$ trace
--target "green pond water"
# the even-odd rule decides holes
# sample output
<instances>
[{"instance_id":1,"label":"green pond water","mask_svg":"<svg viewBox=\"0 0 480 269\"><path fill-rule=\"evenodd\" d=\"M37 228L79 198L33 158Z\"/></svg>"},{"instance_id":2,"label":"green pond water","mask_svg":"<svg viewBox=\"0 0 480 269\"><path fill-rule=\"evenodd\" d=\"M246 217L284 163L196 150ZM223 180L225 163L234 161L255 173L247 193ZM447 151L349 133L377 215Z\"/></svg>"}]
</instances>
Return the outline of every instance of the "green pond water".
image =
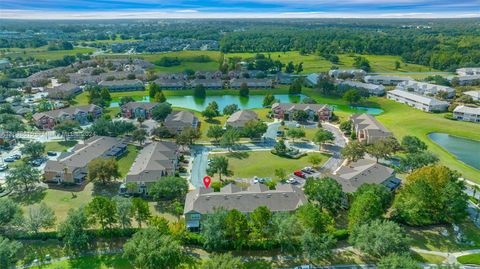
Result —
<instances>
[{"instance_id":1,"label":"green pond water","mask_svg":"<svg viewBox=\"0 0 480 269\"><path fill-rule=\"evenodd\" d=\"M243 97L235 95L213 95L202 98L197 98L193 96L168 96L166 101L173 105L171 106L199 111L203 111L209 103L215 101L217 103L221 112L226 105L235 104L241 109L250 109L263 108L263 103L264 95L251 95L248 97ZM343 106L331 105L335 110L352 112L357 113L366 113L376 115L383 113L383 110L378 108L364 107ZM299 103L308 96L302 94L296 95L278 94L274 97L282 103ZM136 101L148 102L150 101L150 97L146 96L141 99ZM109 107L118 107L118 102L112 102Z\"/></svg>"},{"instance_id":2,"label":"green pond water","mask_svg":"<svg viewBox=\"0 0 480 269\"><path fill-rule=\"evenodd\" d=\"M472 140L454 136L448 134L442 133L432 133L428 135L430 139L455 156L459 160L463 162L468 165L480 170L480 141Z\"/></svg>"}]
</instances>

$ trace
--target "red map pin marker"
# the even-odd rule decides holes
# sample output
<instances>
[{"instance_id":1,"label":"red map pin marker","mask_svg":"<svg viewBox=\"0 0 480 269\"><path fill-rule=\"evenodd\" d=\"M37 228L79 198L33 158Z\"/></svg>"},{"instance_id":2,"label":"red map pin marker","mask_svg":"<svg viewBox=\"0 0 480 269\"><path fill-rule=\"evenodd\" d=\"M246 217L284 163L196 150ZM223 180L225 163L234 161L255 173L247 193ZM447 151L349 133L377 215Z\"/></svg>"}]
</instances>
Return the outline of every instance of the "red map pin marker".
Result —
<instances>
[{"instance_id":1,"label":"red map pin marker","mask_svg":"<svg viewBox=\"0 0 480 269\"><path fill-rule=\"evenodd\" d=\"M209 187L211 183L211 178L209 176L205 176L203 179L203 182L206 188L210 188Z\"/></svg>"}]
</instances>

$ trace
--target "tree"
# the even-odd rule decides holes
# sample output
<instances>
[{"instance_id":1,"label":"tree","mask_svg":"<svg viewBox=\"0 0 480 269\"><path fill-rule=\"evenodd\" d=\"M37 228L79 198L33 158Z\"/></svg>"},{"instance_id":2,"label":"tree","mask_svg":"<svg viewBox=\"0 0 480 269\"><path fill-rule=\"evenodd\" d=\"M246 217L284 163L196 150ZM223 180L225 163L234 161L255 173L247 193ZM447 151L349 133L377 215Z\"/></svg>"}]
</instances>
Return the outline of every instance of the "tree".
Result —
<instances>
[{"instance_id":1,"label":"tree","mask_svg":"<svg viewBox=\"0 0 480 269\"><path fill-rule=\"evenodd\" d=\"M392 201L393 195L391 191L385 185L381 184L375 184L363 183L357 190L354 194L354 198L359 197L365 193L370 192L380 199L381 205L384 211L386 211L390 206Z\"/></svg>"},{"instance_id":2,"label":"tree","mask_svg":"<svg viewBox=\"0 0 480 269\"><path fill-rule=\"evenodd\" d=\"M113 158L108 158L106 159L102 158L98 158L91 161L88 165L88 172L87 176L90 181L98 181L104 184L113 180L120 177L120 174L118 169L118 165L117 161Z\"/></svg>"},{"instance_id":3,"label":"tree","mask_svg":"<svg viewBox=\"0 0 480 269\"><path fill-rule=\"evenodd\" d=\"M439 161L438 157L429 151L421 151L423 152L414 153L410 153L405 156L400 158L400 170L406 172L410 172L412 171L426 166L435 164Z\"/></svg>"},{"instance_id":4,"label":"tree","mask_svg":"<svg viewBox=\"0 0 480 269\"><path fill-rule=\"evenodd\" d=\"M161 103L154 108L152 110L152 118L157 121L164 121L167 116L172 112L172 109L171 104L167 103L168 102L164 102L162 103Z\"/></svg>"},{"instance_id":5,"label":"tree","mask_svg":"<svg viewBox=\"0 0 480 269\"><path fill-rule=\"evenodd\" d=\"M156 128L151 131L151 135L156 137L159 138L171 138L175 136L169 131L169 129L164 126L161 126Z\"/></svg>"},{"instance_id":6,"label":"tree","mask_svg":"<svg viewBox=\"0 0 480 269\"><path fill-rule=\"evenodd\" d=\"M374 220L372 222L359 226L352 231L349 238L349 243L353 245L356 248L367 254L371 255L378 258L386 256L393 253L400 253L407 252L409 248L409 243L410 239L402 228L397 224L391 221Z\"/></svg>"},{"instance_id":7,"label":"tree","mask_svg":"<svg viewBox=\"0 0 480 269\"><path fill-rule=\"evenodd\" d=\"M25 143L25 144L21 149L21 151L22 155L26 155L29 156L30 159L36 159L40 157L44 154L45 150L45 146L43 143L34 141L32 141Z\"/></svg>"},{"instance_id":8,"label":"tree","mask_svg":"<svg viewBox=\"0 0 480 269\"><path fill-rule=\"evenodd\" d=\"M282 168L276 168L274 172L275 176L277 176L279 180L284 180L287 176L286 170Z\"/></svg>"},{"instance_id":9,"label":"tree","mask_svg":"<svg viewBox=\"0 0 480 269\"><path fill-rule=\"evenodd\" d=\"M275 153L280 156L284 156L287 154L287 150L288 151L284 141L282 139L275 143L274 148Z\"/></svg>"},{"instance_id":10,"label":"tree","mask_svg":"<svg viewBox=\"0 0 480 269\"><path fill-rule=\"evenodd\" d=\"M373 220L381 218L384 213L384 209L383 207L381 198L372 192L365 192L359 195L356 195L353 201L350 206L348 214L349 229L352 230L358 226L363 224L368 223Z\"/></svg>"},{"instance_id":11,"label":"tree","mask_svg":"<svg viewBox=\"0 0 480 269\"><path fill-rule=\"evenodd\" d=\"M148 89L150 98L152 98L153 99L158 92L161 92L160 86L157 84L153 82L149 84Z\"/></svg>"},{"instance_id":12,"label":"tree","mask_svg":"<svg viewBox=\"0 0 480 269\"><path fill-rule=\"evenodd\" d=\"M161 103L167 102L166 101L167 99L166 98L162 91L160 91L156 93L154 97L154 102Z\"/></svg>"},{"instance_id":13,"label":"tree","mask_svg":"<svg viewBox=\"0 0 480 269\"><path fill-rule=\"evenodd\" d=\"M240 86L239 93L240 96L244 97L248 97L249 93L249 89L247 84L246 83L242 83Z\"/></svg>"},{"instance_id":14,"label":"tree","mask_svg":"<svg viewBox=\"0 0 480 269\"><path fill-rule=\"evenodd\" d=\"M202 112L202 116L206 118L207 118L208 121L210 121L215 117L217 116L217 113L213 110L211 108L207 108L203 111Z\"/></svg>"},{"instance_id":15,"label":"tree","mask_svg":"<svg viewBox=\"0 0 480 269\"><path fill-rule=\"evenodd\" d=\"M55 125L54 128L56 134L64 137L65 141L76 129L77 131L80 127L80 125L78 121L74 120L65 120Z\"/></svg>"},{"instance_id":16,"label":"tree","mask_svg":"<svg viewBox=\"0 0 480 269\"><path fill-rule=\"evenodd\" d=\"M131 227L131 220L133 216L133 206L132 199L119 196L116 196L112 199L115 204L118 217L118 221L122 228L123 229L130 227Z\"/></svg>"},{"instance_id":17,"label":"tree","mask_svg":"<svg viewBox=\"0 0 480 269\"><path fill-rule=\"evenodd\" d=\"M278 213L273 216L273 224L275 228L274 237L275 241L280 245L280 249L282 253L289 252L294 252L298 251L297 247L299 246L299 238L303 232L302 227L298 222L296 216L291 214L285 213Z\"/></svg>"},{"instance_id":18,"label":"tree","mask_svg":"<svg viewBox=\"0 0 480 269\"><path fill-rule=\"evenodd\" d=\"M147 137L147 131L144 129L141 128L136 130L132 133L132 137L133 141L138 141L141 146L145 141Z\"/></svg>"},{"instance_id":19,"label":"tree","mask_svg":"<svg viewBox=\"0 0 480 269\"><path fill-rule=\"evenodd\" d=\"M266 94L263 100L263 107L267 107L272 105L275 101L275 97L271 94L267 94L267 96Z\"/></svg>"},{"instance_id":20,"label":"tree","mask_svg":"<svg viewBox=\"0 0 480 269\"><path fill-rule=\"evenodd\" d=\"M123 256L130 260L134 266L138 268L149 269L163 268L168 269L178 268L182 261L183 252L180 244L169 235L165 235L155 229L148 229L141 230L134 234L132 238L127 241L124 246L124 252Z\"/></svg>"},{"instance_id":21,"label":"tree","mask_svg":"<svg viewBox=\"0 0 480 269\"><path fill-rule=\"evenodd\" d=\"M332 213L335 213L342 207L343 201L345 197L345 193L343 193L341 185L335 180L331 178L325 177L320 180L309 178L306 181L304 188L306 194L310 201L314 201L318 207L327 210Z\"/></svg>"},{"instance_id":22,"label":"tree","mask_svg":"<svg viewBox=\"0 0 480 269\"><path fill-rule=\"evenodd\" d=\"M21 248L22 250L23 245L19 242L10 240L1 236L0 237L0 267L3 268L10 268L15 265L18 260L18 255Z\"/></svg>"},{"instance_id":23,"label":"tree","mask_svg":"<svg viewBox=\"0 0 480 269\"><path fill-rule=\"evenodd\" d=\"M345 100L350 104L354 104L358 103L361 99L361 95L359 91L356 89L350 89L344 93L343 98Z\"/></svg>"},{"instance_id":24,"label":"tree","mask_svg":"<svg viewBox=\"0 0 480 269\"><path fill-rule=\"evenodd\" d=\"M443 223L458 223L466 217L466 210L468 197L464 192L465 187L463 182L458 180L459 174L444 166L436 165L438 166L429 166L420 168L409 175L395 197L392 209L392 217L401 222L411 225L417 225L422 226Z\"/></svg>"},{"instance_id":25,"label":"tree","mask_svg":"<svg viewBox=\"0 0 480 269\"><path fill-rule=\"evenodd\" d=\"M204 239L203 243L206 250L210 251L215 250L223 250L228 249L230 243L227 237L227 233L226 220L228 212L223 209L215 209L214 212L206 216L206 219L202 222L203 227L201 233Z\"/></svg>"},{"instance_id":26,"label":"tree","mask_svg":"<svg viewBox=\"0 0 480 269\"><path fill-rule=\"evenodd\" d=\"M230 172L228 168L229 163L227 158L223 156L214 156L211 160L211 162L207 170L207 174L211 176L218 174L219 176L219 180L222 181L222 175L223 175L227 176L231 174L231 170Z\"/></svg>"},{"instance_id":27,"label":"tree","mask_svg":"<svg viewBox=\"0 0 480 269\"><path fill-rule=\"evenodd\" d=\"M333 141L335 138L333 133L327 130L323 129L319 129L315 134L313 139L313 143L314 142L319 145L319 150L321 150L323 144L329 141Z\"/></svg>"},{"instance_id":28,"label":"tree","mask_svg":"<svg viewBox=\"0 0 480 269\"><path fill-rule=\"evenodd\" d=\"M365 148L364 144L358 141L350 141L341 151L341 153L343 157L348 159L349 162L354 162L358 160L363 158L365 153Z\"/></svg>"},{"instance_id":29,"label":"tree","mask_svg":"<svg viewBox=\"0 0 480 269\"><path fill-rule=\"evenodd\" d=\"M292 138L293 144L296 138L301 138L305 137L305 131L303 129L297 128L291 128L289 129L288 129L286 134L288 138L289 137Z\"/></svg>"},{"instance_id":30,"label":"tree","mask_svg":"<svg viewBox=\"0 0 480 269\"><path fill-rule=\"evenodd\" d=\"M241 269L245 269L245 266L240 257L235 257L230 253L225 253L223 254L216 254L212 255L209 259L205 261L200 265L200 269L215 269L222 268Z\"/></svg>"},{"instance_id":31,"label":"tree","mask_svg":"<svg viewBox=\"0 0 480 269\"><path fill-rule=\"evenodd\" d=\"M290 85L289 90L289 94L300 94L302 90L302 81L299 79L297 79Z\"/></svg>"},{"instance_id":32,"label":"tree","mask_svg":"<svg viewBox=\"0 0 480 269\"><path fill-rule=\"evenodd\" d=\"M423 268L418 262L418 261L414 259L407 254L403 254L393 253L387 256L381 257L377 265L377 269L419 269Z\"/></svg>"},{"instance_id":33,"label":"tree","mask_svg":"<svg viewBox=\"0 0 480 269\"><path fill-rule=\"evenodd\" d=\"M285 72L290 74L293 73L295 68L293 62L292 61L288 62L288 63L285 68Z\"/></svg>"},{"instance_id":34,"label":"tree","mask_svg":"<svg viewBox=\"0 0 480 269\"><path fill-rule=\"evenodd\" d=\"M151 214L149 208L149 206L147 202L141 198L133 198L132 201L132 207L133 215L140 229L142 226L142 222L145 222L150 218Z\"/></svg>"},{"instance_id":35,"label":"tree","mask_svg":"<svg viewBox=\"0 0 480 269\"><path fill-rule=\"evenodd\" d=\"M24 222L22 221L23 217L23 213L22 210L18 204L11 199L9 198L1 198L0 201L0 232L5 232L6 229L10 226L11 226Z\"/></svg>"},{"instance_id":36,"label":"tree","mask_svg":"<svg viewBox=\"0 0 480 269\"><path fill-rule=\"evenodd\" d=\"M117 222L117 208L115 203L110 199L106 197L100 196L95 196L88 204L86 207L86 213L90 223L94 224L99 223L104 231L107 227L111 229L113 225Z\"/></svg>"},{"instance_id":37,"label":"tree","mask_svg":"<svg viewBox=\"0 0 480 269\"><path fill-rule=\"evenodd\" d=\"M226 115L231 115L237 111L239 110L238 105L236 104L232 104L225 106L223 110L223 114Z\"/></svg>"},{"instance_id":38,"label":"tree","mask_svg":"<svg viewBox=\"0 0 480 269\"><path fill-rule=\"evenodd\" d=\"M296 67L296 71L295 69L296 74L298 74L302 72L303 70L303 62L300 62Z\"/></svg>"},{"instance_id":39,"label":"tree","mask_svg":"<svg viewBox=\"0 0 480 269\"><path fill-rule=\"evenodd\" d=\"M123 96L125 97L121 97L119 102L119 106L121 107L126 104L130 102L134 102L135 100L130 96Z\"/></svg>"},{"instance_id":40,"label":"tree","mask_svg":"<svg viewBox=\"0 0 480 269\"><path fill-rule=\"evenodd\" d=\"M366 147L365 149L367 153L376 158L376 162L378 162L379 158L386 158L395 153L400 149L400 145L395 138L391 137L392 138L387 138L375 141L375 142L367 146Z\"/></svg>"},{"instance_id":41,"label":"tree","mask_svg":"<svg viewBox=\"0 0 480 269\"><path fill-rule=\"evenodd\" d=\"M427 150L428 146L416 136L411 136L407 135L402 138L401 145L404 150L408 153L418 153Z\"/></svg>"},{"instance_id":42,"label":"tree","mask_svg":"<svg viewBox=\"0 0 480 269\"><path fill-rule=\"evenodd\" d=\"M332 216L318 207L310 203L301 206L296 210L295 214L298 222L302 227L304 231L308 230L316 234L321 234L333 229L334 225L334 221Z\"/></svg>"},{"instance_id":43,"label":"tree","mask_svg":"<svg viewBox=\"0 0 480 269\"><path fill-rule=\"evenodd\" d=\"M307 121L307 120L309 116L307 112L303 110L295 110L293 113L293 118L294 120L299 122L303 122Z\"/></svg>"},{"instance_id":44,"label":"tree","mask_svg":"<svg viewBox=\"0 0 480 269\"><path fill-rule=\"evenodd\" d=\"M46 204L42 202L39 206L29 207L28 211L23 223L26 230L33 232L37 234L40 229L46 229L54 227L56 218L53 209L49 208Z\"/></svg>"},{"instance_id":45,"label":"tree","mask_svg":"<svg viewBox=\"0 0 480 269\"><path fill-rule=\"evenodd\" d=\"M108 88L105 87L104 89L103 87L100 93L101 98L107 102L110 102L112 99L109 91Z\"/></svg>"},{"instance_id":46,"label":"tree","mask_svg":"<svg viewBox=\"0 0 480 269\"><path fill-rule=\"evenodd\" d=\"M308 156L308 160L310 164L314 167L317 167L322 161L322 159L319 155L311 154Z\"/></svg>"},{"instance_id":47,"label":"tree","mask_svg":"<svg viewBox=\"0 0 480 269\"><path fill-rule=\"evenodd\" d=\"M401 65L400 61L395 61L395 70L398 70L401 66Z\"/></svg>"},{"instance_id":48,"label":"tree","mask_svg":"<svg viewBox=\"0 0 480 269\"><path fill-rule=\"evenodd\" d=\"M160 180L151 185L149 189L149 194L157 201L172 200L177 199L182 201L188 191L188 182L184 178L178 177L167 176L162 178L162 180Z\"/></svg>"},{"instance_id":49,"label":"tree","mask_svg":"<svg viewBox=\"0 0 480 269\"><path fill-rule=\"evenodd\" d=\"M10 170L9 174L6 177L5 182L7 186L10 190L13 190L18 192L22 191L27 193L34 188L36 184L40 182L40 171L29 164L23 162L18 165Z\"/></svg>"},{"instance_id":50,"label":"tree","mask_svg":"<svg viewBox=\"0 0 480 269\"><path fill-rule=\"evenodd\" d=\"M265 206L258 207L249 215L250 219L250 225L252 230L251 234L253 238L260 238L258 239L266 238L270 236L272 232L272 219L273 215L269 208Z\"/></svg>"},{"instance_id":51,"label":"tree","mask_svg":"<svg viewBox=\"0 0 480 269\"><path fill-rule=\"evenodd\" d=\"M371 69L369 61L364 57L360 56L358 56L354 58L354 61L353 66L357 68L361 69L367 72L369 72Z\"/></svg>"},{"instance_id":52,"label":"tree","mask_svg":"<svg viewBox=\"0 0 480 269\"><path fill-rule=\"evenodd\" d=\"M176 140L177 144L182 145L192 145L194 141L198 139L201 135L199 130L196 128L190 127L186 127L188 128L184 128L181 133L177 135Z\"/></svg>"},{"instance_id":53,"label":"tree","mask_svg":"<svg viewBox=\"0 0 480 269\"><path fill-rule=\"evenodd\" d=\"M329 257L332 253L332 248L335 246L336 242L335 238L330 234L318 234L314 233L307 229L303 234L301 238L302 249L307 259L311 262L317 260L321 260Z\"/></svg>"},{"instance_id":54,"label":"tree","mask_svg":"<svg viewBox=\"0 0 480 269\"><path fill-rule=\"evenodd\" d=\"M220 144L222 147L226 147L230 152L233 147L234 147L240 138L240 133L237 129L233 128L228 128L224 134L222 136L220 140Z\"/></svg>"},{"instance_id":55,"label":"tree","mask_svg":"<svg viewBox=\"0 0 480 269\"><path fill-rule=\"evenodd\" d=\"M67 248L71 250L80 251L86 249L90 241L90 237L87 230L89 226L88 218L83 207L76 209L70 209L67 214L65 221L61 223L59 227L58 232Z\"/></svg>"},{"instance_id":56,"label":"tree","mask_svg":"<svg viewBox=\"0 0 480 269\"><path fill-rule=\"evenodd\" d=\"M206 136L209 138L213 138L217 144L219 140L225 132L225 130L219 125L213 125L208 128Z\"/></svg>"},{"instance_id":57,"label":"tree","mask_svg":"<svg viewBox=\"0 0 480 269\"><path fill-rule=\"evenodd\" d=\"M206 96L206 91L205 87L201 84L197 85L196 85L194 89L194 94L193 92L194 97L199 98L200 98L204 99Z\"/></svg>"},{"instance_id":58,"label":"tree","mask_svg":"<svg viewBox=\"0 0 480 269\"><path fill-rule=\"evenodd\" d=\"M243 136L245 136L251 139L258 138L262 136L267 130L267 125L263 122L256 120L249 120L251 121L247 121L242 129Z\"/></svg>"},{"instance_id":59,"label":"tree","mask_svg":"<svg viewBox=\"0 0 480 269\"><path fill-rule=\"evenodd\" d=\"M328 96L334 94L336 87L334 83L331 78L327 75L322 75L320 76L319 77L316 86L320 91L323 94Z\"/></svg>"},{"instance_id":60,"label":"tree","mask_svg":"<svg viewBox=\"0 0 480 269\"><path fill-rule=\"evenodd\" d=\"M352 121L348 120L346 121L342 121L340 125L340 129L344 134L349 135L352 131Z\"/></svg>"},{"instance_id":61,"label":"tree","mask_svg":"<svg viewBox=\"0 0 480 269\"><path fill-rule=\"evenodd\" d=\"M227 239L231 241L236 249L241 249L246 243L248 239L249 231L248 221L246 216L242 213L236 209L231 209L233 210L228 211L225 221L226 221L226 233Z\"/></svg>"}]
</instances>

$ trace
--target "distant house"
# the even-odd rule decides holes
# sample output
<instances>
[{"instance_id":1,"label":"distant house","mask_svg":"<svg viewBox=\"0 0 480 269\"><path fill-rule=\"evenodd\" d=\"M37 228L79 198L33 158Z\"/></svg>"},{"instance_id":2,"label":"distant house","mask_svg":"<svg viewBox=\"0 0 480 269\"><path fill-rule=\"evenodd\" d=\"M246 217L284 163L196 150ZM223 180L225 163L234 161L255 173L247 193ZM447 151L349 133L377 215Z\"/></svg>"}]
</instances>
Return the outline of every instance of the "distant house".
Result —
<instances>
[{"instance_id":1,"label":"distant house","mask_svg":"<svg viewBox=\"0 0 480 269\"><path fill-rule=\"evenodd\" d=\"M396 178L394 169L384 166L372 160L362 159L355 162L342 166L333 174L328 176L336 180L341 185L344 192L354 193L363 183L374 184L383 184L391 190L396 189L400 184L400 180Z\"/></svg>"},{"instance_id":2,"label":"distant house","mask_svg":"<svg viewBox=\"0 0 480 269\"><path fill-rule=\"evenodd\" d=\"M220 79L196 79L191 81L191 87L195 88L196 87L199 85L201 85L206 88L209 89L220 89L224 88L224 81Z\"/></svg>"},{"instance_id":3,"label":"distant house","mask_svg":"<svg viewBox=\"0 0 480 269\"><path fill-rule=\"evenodd\" d=\"M469 85L480 85L480 73L479 75L461 76L452 79L453 82L453 79L457 79L458 85L464 86Z\"/></svg>"},{"instance_id":4,"label":"distant house","mask_svg":"<svg viewBox=\"0 0 480 269\"><path fill-rule=\"evenodd\" d=\"M197 117L195 117L193 113L188 111L174 111L168 115L163 123L166 128L173 134L178 134L182 132L185 128L189 127L196 128L199 126L199 122Z\"/></svg>"},{"instance_id":5,"label":"distant house","mask_svg":"<svg viewBox=\"0 0 480 269\"><path fill-rule=\"evenodd\" d=\"M363 78L366 74L367 73L363 70L361 69L357 69L343 70L336 69L328 71L328 74L330 77L337 78L344 76L357 77L361 77Z\"/></svg>"},{"instance_id":6,"label":"distant house","mask_svg":"<svg viewBox=\"0 0 480 269\"><path fill-rule=\"evenodd\" d=\"M407 81L411 81L414 79L410 77L394 76L386 76L374 75L364 76L364 82L369 83L381 85L396 85L402 82Z\"/></svg>"},{"instance_id":7,"label":"distant house","mask_svg":"<svg viewBox=\"0 0 480 269\"><path fill-rule=\"evenodd\" d=\"M121 107L122 116L125 118L137 118L150 119L152 115L152 110L159 105L159 103L153 102L154 103L144 102L129 102Z\"/></svg>"},{"instance_id":8,"label":"distant house","mask_svg":"<svg viewBox=\"0 0 480 269\"><path fill-rule=\"evenodd\" d=\"M372 95L381 96L385 94L385 88L383 85L379 85L367 83L358 82L356 81L346 80L342 82L339 85L340 88L354 88L367 91L369 95Z\"/></svg>"},{"instance_id":9,"label":"distant house","mask_svg":"<svg viewBox=\"0 0 480 269\"><path fill-rule=\"evenodd\" d=\"M461 68L456 70L456 73L461 76L465 76L480 75L480 67L477 67L473 68Z\"/></svg>"},{"instance_id":10,"label":"distant house","mask_svg":"<svg viewBox=\"0 0 480 269\"><path fill-rule=\"evenodd\" d=\"M394 136L391 132L387 129L373 116L369 114L355 114L350 117L350 119L352 122L352 126L353 130L356 134L357 139L361 142L368 144L370 144L383 139Z\"/></svg>"},{"instance_id":11,"label":"distant house","mask_svg":"<svg viewBox=\"0 0 480 269\"><path fill-rule=\"evenodd\" d=\"M178 147L174 142L162 141L164 142L154 142L145 146L137 156L126 177L125 182L127 184L134 181L138 186L138 193L148 194L148 185L158 181L163 177L168 176L174 176L177 168L179 154ZM120 191L127 192L125 185Z\"/></svg>"},{"instance_id":12,"label":"distant house","mask_svg":"<svg viewBox=\"0 0 480 269\"><path fill-rule=\"evenodd\" d=\"M240 88L242 84L246 84L248 88L262 88L266 89L268 88L272 88L273 84L271 79L267 79L247 78L237 78L239 79L234 79L230 80L230 88L236 89Z\"/></svg>"},{"instance_id":13,"label":"distant house","mask_svg":"<svg viewBox=\"0 0 480 269\"><path fill-rule=\"evenodd\" d=\"M320 80L321 75L316 73L313 73L306 76L305 81L306 85L310 87L315 87L317 85L319 78Z\"/></svg>"},{"instance_id":14,"label":"distant house","mask_svg":"<svg viewBox=\"0 0 480 269\"><path fill-rule=\"evenodd\" d=\"M277 84L285 85L289 85L293 83L293 81L298 77L287 73L284 73L280 72L275 75L275 80Z\"/></svg>"},{"instance_id":15,"label":"distant house","mask_svg":"<svg viewBox=\"0 0 480 269\"><path fill-rule=\"evenodd\" d=\"M158 79L153 82L156 84L162 89L167 89L176 90L185 89L186 85L186 81L182 79Z\"/></svg>"},{"instance_id":16,"label":"distant house","mask_svg":"<svg viewBox=\"0 0 480 269\"><path fill-rule=\"evenodd\" d=\"M64 183L82 183L86 178L88 171L88 164L95 159L100 158L117 158L123 154L126 150L127 146L120 138L100 136L95 136L84 141L84 143L76 145L71 152L62 153L57 160L48 160L45 166L43 175L46 182Z\"/></svg>"},{"instance_id":17,"label":"distant house","mask_svg":"<svg viewBox=\"0 0 480 269\"><path fill-rule=\"evenodd\" d=\"M108 90L113 92L120 91L140 91L144 90L144 86L143 82L137 79L133 80L121 80L105 81L101 81L98 85L103 88L104 87L108 88Z\"/></svg>"},{"instance_id":18,"label":"distant house","mask_svg":"<svg viewBox=\"0 0 480 269\"><path fill-rule=\"evenodd\" d=\"M480 101L480 90L476 91L467 91L462 93L469 96L471 96L474 101Z\"/></svg>"},{"instance_id":19,"label":"distant house","mask_svg":"<svg viewBox=\"0 0 480 269\"><path fill-rule=\"evenodd\" d=\"M63 121L68 120L74 120L78 121L81 125L91 122L96 119L102 115L102 109L101 107L92 104L86 105L66 108L48 111L36 113L32 117L34 122L37 127L41 129L48 130L53 129L56 124Z\"/></svg>"},{"instance_id":20,"label":"distant house","mask_svg":"<svg viewBox=\"0 0 480 269\"><path fill-rule=\"evenodd\" d=\"M308 116L308 120L313 121L327 121L331 118L332 114L332 109L328 105L322 104L306 104L284 103L276 103L272 105L272 112L275 118L283 120L293 120L294 112L300 110L307 112Z\"/></svg>"},{"instance_id":21,"label":"distant house","mask_svg":"<svg viewBox=\"0 0 480 269\"><path fill-rule=\"evenodd\" d=\"M214 192L212 188L206 189L201 187L189 192L186 197L184 209L184 214L188 231L198 232L201 228L201 221L209 214L213 213L216 208L222 208L228 210L235 209L245 214L249 214L257 208L261 206L266 206L272 213L283 212L292 212L302 205L307 203L306 197L301 189L289 184L281 184L277 185L275 190L270 190L266 185L260 184L253 184L245 190L233 184L229 184L221 189L219 192Z\"/></svg>"},{"instance_id":22,"label":"distant house","mask_svg":"<svg viewBox=\"0 0 480 269\"><path fill-rule=\"evenodd\" d=\"M480 107L472 107L461 105L455 108L453 112L453 117L458 120L480 123Z\"/></svg>"},{"instance_id":23,"label":"distant house","mask_svg":"<svg viewBox=\"0 0 480 269\"><path fill-rule=\"evenodd\" d=\"M82 89L78 86L74 84L70 83L65 83L58 86L51 88L46 88L45 90L48 94L47 98L56 99L68 99L73 97L81 93Z\"/></svg>"},{"instance_id":24,"label":"distant house","mask_svg":"<svg viewBox=\"0 0 480 269\"><path fill-rule=\"evenodd\" d=\"M227 119L226 124L228 126L235 128L243 128L247 122L254 120L258 121L259 119L257 113L251 110L241 110L234 113Z\"/></svg>"},{"instance_id":25,"label":"distant house","mask_svg":"<svg viewBox=\"0 0 480 269\"><path fill-rule=\"evenodd\" d=\"M405 91L414 92L423 95L429 95L433 96L436 95L441 92L445 92L449 98L454 96L455 94L455 90L451 87L433 84L423 82L411 81L405 81L400 83L396 86L395 90L401 90Z\"/></svg>"},{"instance_id":26,"label":"distant house","mask_svg":"<svg viewBox=\"0 0 480 269\"><path fill-rule=\"evenodd\" d=\"M0 59L0 70L4 70L8 68L12 67L12 65L8 59Z\"/></svg>"},{"instance_id":27,"label":"distant house","mask_svg":"<svg viewBox=\"0 0 480 269\"><path fill-rule=\"evenodd\" d=\"M436 99L432 97L425 96L411 92L400 90L395 89L387 92L387 98L395 101L401 103L406 104L417 109L429 112L442 112L448 109L449 103L445 101L441 101Z\"/></svg>"}]
</instances>

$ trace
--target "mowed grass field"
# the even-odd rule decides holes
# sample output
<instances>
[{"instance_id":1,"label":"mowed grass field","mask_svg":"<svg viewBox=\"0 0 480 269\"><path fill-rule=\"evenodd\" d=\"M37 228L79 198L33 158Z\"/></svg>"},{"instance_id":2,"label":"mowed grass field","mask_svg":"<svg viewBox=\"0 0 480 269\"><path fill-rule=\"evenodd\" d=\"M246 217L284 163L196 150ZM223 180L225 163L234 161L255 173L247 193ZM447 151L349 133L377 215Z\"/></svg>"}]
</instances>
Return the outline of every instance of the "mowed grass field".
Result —
<instances>
[{"instance_id":1,"label":"mowed grass field","mask_svg":"<svg viewBox=\"0 0 480 269\"><path fill-rule=\"evenodd\" d=\"M60 268L65 269L89 269L93 268L98 269L133 269L134 267L127 259L123 258L121 254L114 255L102 255L90 256L75 258L67 260L60 261L38 267L31 267L37 269L56 269Z\"/></svg>"},{"instance_id":2,"label":"mowed grass field","mask_svg":"<svg viewBox=\"0 0 480 269\"><path fill-rule=\"evenodd\" d=\"M26 58L31 56L32 57L39 60L53 60L62 59L66 55L74 56L79 53L84 54L92 53L96 50L92 48L76 47L72 50L55 50L49 51L45 45L44 47L23 49L12 49L12 53L8 53L5 55L13 58L20 57Z\"/></svg>"},{"instance_id":3,"label":"mowed grass field","mask_svg":"<svg viewBox=\"0 0 480 269\"><path fill-rule=\"evenodd\" d=\"M461 256L457 258L457 261L461 263L462 264L476 265L480 265L480 253L476 253L478 254L473 254Z\"/></svg>"}]
</instances>

